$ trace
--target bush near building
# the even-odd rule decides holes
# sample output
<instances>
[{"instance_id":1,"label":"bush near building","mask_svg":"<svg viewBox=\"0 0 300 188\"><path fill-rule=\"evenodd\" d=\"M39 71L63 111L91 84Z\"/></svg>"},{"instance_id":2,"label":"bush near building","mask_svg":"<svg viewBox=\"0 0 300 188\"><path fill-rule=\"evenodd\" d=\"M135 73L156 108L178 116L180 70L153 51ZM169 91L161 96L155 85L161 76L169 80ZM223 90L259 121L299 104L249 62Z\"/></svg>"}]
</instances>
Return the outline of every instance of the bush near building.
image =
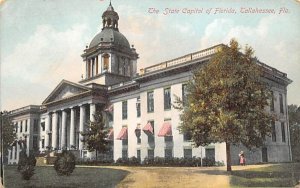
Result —
<instances>
[{"instance_id":1,"label":"bush near building","mask_svg":"<svg viewBox=\"0 0 300 188\"><path fill-rule=\"evenodd\" d=\"M18 168L17 166L18 172L19 170L22 175L22 178L25 180L30 180L30 179L35 173L34 174L34 169L36 165L36 160L34 155L32 154L31 154L28 156L27 157L26 150L22 150L19 155Z\"/></svg>"},{"instance_id":2,"label":"bush near building","mask_svg":"<svg viewBox=\"0 0 300 188\"><path fill-rule=\"evenodd\" d=\"M99 166L151 166L163 166L186 167L215 166L223 166L225 165L223 161L217 161L216 162L214 158L208 158L204 157L202 160L202 166L201 163L201 158L199 157L187 158L179 158L175 157L171 158L157 157L150 159L146 156L141 164L141 160L134 156L133 157L127 158L120 158L115 161L110 159L92 160L80 160L76 161L76 165L80 165Z\"/></svg>"},{"instance_id":3,"label":"bush near building","mask_svg":"<svg viewBox=\"0 0 300 188\"><path fill-rule=\"evenodd\" d=\"M72 173L75 168L75 158L74 154L68 151L63 151L57 158L54 164L54 168L56 171L58 175L64 175L68 176Z\"/></svg>"}]
</instances>

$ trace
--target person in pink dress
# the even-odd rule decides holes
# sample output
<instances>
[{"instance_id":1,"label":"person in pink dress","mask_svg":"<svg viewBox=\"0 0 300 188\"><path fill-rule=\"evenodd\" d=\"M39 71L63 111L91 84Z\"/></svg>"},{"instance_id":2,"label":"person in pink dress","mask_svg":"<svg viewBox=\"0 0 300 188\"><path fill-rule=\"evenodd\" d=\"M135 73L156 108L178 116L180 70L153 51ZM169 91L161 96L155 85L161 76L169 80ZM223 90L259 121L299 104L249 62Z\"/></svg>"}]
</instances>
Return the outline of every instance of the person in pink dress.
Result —
<instances>
[{"instance_id":1,"label":"person in pink dress","mask_svg":"<svg viewBox=\"0 0 300 188\"><path fill-rule=\"evenodd\" d=\"M240 165L241 165L245 166L245 162L246 162L245 156L243 151L242 150L239 154L239 160L240 158L239 162L240 160Z\"/></svg>"}]
</instances>

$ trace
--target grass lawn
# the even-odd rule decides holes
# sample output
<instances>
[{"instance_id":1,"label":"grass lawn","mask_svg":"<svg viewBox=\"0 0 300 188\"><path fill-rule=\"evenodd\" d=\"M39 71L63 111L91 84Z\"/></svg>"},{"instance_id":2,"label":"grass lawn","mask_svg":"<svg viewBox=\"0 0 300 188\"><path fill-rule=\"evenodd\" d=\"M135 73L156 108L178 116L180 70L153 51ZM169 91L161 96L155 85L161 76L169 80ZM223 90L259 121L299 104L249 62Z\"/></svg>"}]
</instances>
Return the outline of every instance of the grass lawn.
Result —
<instances>
[{"instance_id":1,"label":"grass lawn","mask_svg":"<svg viewBox=\"0 0 300 188\"><path fill-rule=\"evenodd\" d=\"M17 166L4 166L4 184L5 188L32 187L81 187L90 188L97 187L112 188L114 187L127 176L129 172L124 170L105 168L81 167L76 167L73 173L69 176L58 176L55 171L53 166L44 166L35 167L35 175L28 181L22 180L21 175L17 170Z\"/></svg>"},{"instance_id":2,"label":"grass lawn","mask_svg":"<svg viewBox=\"0 0 300 188\"><path fill-rule=\"evenodd\" d=\"M15 166L6 166L4 177L6 187L10 188L17 187L82 187L86 188L99 187L107 188L111 187L124 188L149 188L153 187L158 188L179 188L183 187L188 188L212 188L249 187L293 187L300 179L300 163L284 163L280 164L253 165L241 166L233 166L233 172L227 172L225 167L139 167L117 166L109 166L105 167L99 166L83 167L77 166L74 171L69 177L63 176L58 176L52 166L44 167L36 167L35 174L30 181L21 180L21 176L17 171Z\"/></svg>"},{"instance_id":3,"label":"grass lawn","mask_svg":"<svg viewBox=\"0 0 300 188\"><path fill-rule=\"evenodd\" d=\"M243 170L233 171L230 177L230 185L233 187L292 187L296 185L300 179L300 163L284 163L280 164L275 164L267 167L259 168L247 169Z\"/></svg>"}]
</instances>

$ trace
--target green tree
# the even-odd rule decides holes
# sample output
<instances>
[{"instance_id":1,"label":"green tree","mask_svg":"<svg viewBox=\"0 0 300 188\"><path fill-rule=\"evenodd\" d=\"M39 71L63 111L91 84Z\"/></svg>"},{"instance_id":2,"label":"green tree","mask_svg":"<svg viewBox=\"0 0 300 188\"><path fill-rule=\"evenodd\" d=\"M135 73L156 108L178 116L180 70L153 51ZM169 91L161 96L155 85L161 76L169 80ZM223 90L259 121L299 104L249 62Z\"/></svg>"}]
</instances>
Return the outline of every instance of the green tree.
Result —
<instances>
[{"instance_id":1,"label":"green tree","mask_svg":"<svg viewBox=\"0 0 300 188\"><path fill-rule=\"evenodd\" d=\"M241 53L239 45L237 41L232 39L229 46L224 46L211 58L209 62L201 67L193 73L193 79L189 83L187 89L187 103L185 106L180 99L176 99L175 107L182 110L181 117L181 123L179 130L185 133L190 133L195 146L205 146L211 143L226 143L227 171L231 171L231 159L230 146L233 145L243 144L248 148L258 147L263 145L266 136L270 136L271 128L270 122L274 118L264 109L268 104L268 100L270 97L270 91L262 76L262 68L255 62L257 61L253 56L254 50L246 45L244 54Z\"/></svg>"},{"instance_id":2,"label":"green tree","mask_svg":"<svg viewBox=\"0 0 300 188\"><path fill-rule=\"evenodd\" d=\"M97 153L100 152L106 152L108 149L109 141L107 140L107 136L109 131L108 126L107 128L106 123L101 112L96 112L96 114L94 114L94 122L90 121L87 123L86 130L80 134L83 136L84 136L84 141L87 145L87 148L90 152L95 151L96 153L96 160L97 158Z\"/></svg>"},{"instance_id":3,"label":"green tree","mask_svg":"<svg viewBox=\"0 0 300 188\"><path fill-rule=\"evenodd\" d=\"M0 116L1 132L1 142L0 146L1 148L1 152L3 152L3 156L7 156L8 155L8 151L11 147L12 143L15 142L16 138L15 126L13 124L9 116L8 112L4 111L5 112L1 112Z\"/></svg>"},{"instance_id":4,"label":"green tree","mask_svg":"<svg viewBox=\"0 0 300 188\"><path fill-rule=\"evenodd\" d=\"M300 106L294 105L293 104L288 106L289 118L290 131L291 147L292 152L294 161L300 161Z\"/></svg>"}]
</instances>

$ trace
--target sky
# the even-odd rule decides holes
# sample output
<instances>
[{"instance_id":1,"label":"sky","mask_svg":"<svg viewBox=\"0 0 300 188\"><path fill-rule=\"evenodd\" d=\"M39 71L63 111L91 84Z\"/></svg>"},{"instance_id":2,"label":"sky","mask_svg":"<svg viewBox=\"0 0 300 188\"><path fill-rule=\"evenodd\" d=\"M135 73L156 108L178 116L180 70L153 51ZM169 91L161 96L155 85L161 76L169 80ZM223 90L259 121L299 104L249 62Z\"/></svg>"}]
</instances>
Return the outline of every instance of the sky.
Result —
<instances>
[{"instance_id":1,"label":"sky","mask_svg":"<svg viewBox=\"0 0 300 188\"><path fill-rule=\"evenodd\" d=\"M136 49L139 54L138 69L155 64L222 43L228 44L231 38L236 38L242 46L249 45L255 50L255 55L261 61L287 74L293 83L288 86L288 104L300 104L300 52L300 2L296 0L202 0L142 0L112 0L112 5L119 15L119 30ZM11 110L32 104L40 105L62 79L78 83L83 72L83 62L80 55L96 34L101 31L102 23L101 15L109 5L109 0L74 0L70 1L54 0L0 0L0 110ZM255 9L268 9L271 13L244 13L250 8Z\"/></svg>"}]
</instances>

